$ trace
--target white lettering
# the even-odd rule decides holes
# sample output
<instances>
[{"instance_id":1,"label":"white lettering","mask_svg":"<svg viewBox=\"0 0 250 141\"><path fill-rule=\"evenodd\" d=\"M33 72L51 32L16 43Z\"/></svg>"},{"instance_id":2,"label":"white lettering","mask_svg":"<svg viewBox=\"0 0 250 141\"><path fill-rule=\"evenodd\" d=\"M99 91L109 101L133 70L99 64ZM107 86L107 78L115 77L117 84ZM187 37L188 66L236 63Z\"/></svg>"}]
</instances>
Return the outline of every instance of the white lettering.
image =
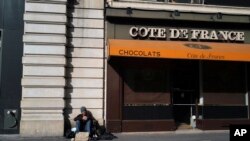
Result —
<instances>
[{"instance_id":1,"label":"white lettering","mask_svg":"<svg viewBox=\"0 0 250 141\"><path fill-rule=\"evenodd\" d=\"M245 129L241 129L242 136L245 136L243 135L247 133L247 130Z\"/></svg>"},{"instance_id":2,"label":"white lettering","mask_svg":"<svg viewBox=\"0 0 250 141\"><path fill-rule=\"evenodd\" d=\"M228 39L234 41L232 40L236 40L236 32L232 31L228 33Z\"/></svg>"},{"instance_id":3,"label":"white lettering","mask_svg":"<svg viewBox=\"0 0 250 141\"><path fill-rule=\"evenodd\" d=\"M209 36L209 32L206 30L200 30L201 35L200 33L200 39L210 39Z\"/></svg>"},{"instance_id":4,"label":"white lettering","mask_svg":"<svg viewBox=\"0 0 250 141\"><path fill-rule=\"evenodd\" d=\"M188 37L188 30L186 29L180 29L180 38L187 39Z\"/></svg>"},{"instance_id":5,"label":"white lettering","mask_svg":"<svg viewBox=\"0 0 250 141\"><path fill-rule=\"evenodd\" d=\"M166 38L166 29L164 28L159 28L157 37L160 38Z\"/></svg>"},{"instance_id":6,"label":"white lettering","mask_svg":"<svg viewBox=\"0 0 250 141\"><path fill-rule=\"evenodd\" d=\"M216 31L213 30L210 34L210 39L213 40L218 40L218 37Z\"/></svg>"},{"instance_id":7,"label":"white lettering","mask_svg":"<svg viewBox=\"0 0 250 141\"><path fill-rule=\"evenodd\" d=\"M239 130L240 129L236 129L235 134L234 132L234 136L241 136L241 134Z\"/></svg>"},{"instance_id":8,"label":"white lettering","mask_svg":"<svg viewBox=\"0 0 250 141\"><path fill-rule=\"evenodd\" d=\"M137 37L138 35L138 28L136 27L131 27L129 31L129 34L133 37Z\"/></svg>"},{"instance_id":9,"label":"white lettering","mask_svg":"<svg viewBox=\"0 0 250 141\"><path fill-rule=\"evenodd\" d=\"M191 30L191 35L192 33L191 38L192 39L197 39L200 33L200 30Z\"/></svg>"},{"instance_id":10,"label":"white lettering","mask_svg":"<svg viewBox=\"0 0 250 141\"><path fill-rule=\"evenodd\" d=\"M175 39L179 38L180 34L179 30L177 29L170 29L170 37L171 39Z\"/></svg>"},{"instance_id":11,"label":"white lettering","mask_svg":"<svg viewBox=\"0 0 250 141\"><path fill-rule=\"evenodd\" d=\"M139 30L139 35L142 37L146 37L148 35L148 31L147 28L143 27L142 26Z\"/></svg>"},{"instance_id":12,"label":"white lettering","mask_svg":"<svg viewBox=\"0 0 250 141\"><path fill-rule=\"evenodd\" d=\"M245 32L238 32L238 35L236 39L238 41L244 41L245 40L244 33Z\"/></svg>"},{"instance_id":13,"label":"white lettering","mask_svg":"<svg viewBox=\"0 0 250 141\"><path fill-rule=\"evenodd\" d=\"M248 130L244 129L239 130L241 129L236 129L234 135L235 136L245 136L243 135L247 133L247 131Z\"/></svg>"},{"instance_id":14,"label":"white lettering","mask_svg":"<svg viewBox=\"0 0 250 141\"><path fill-rule=\"evenodd\" d=\"M157 34L158 29L156 28L148 28L149 32L150 32L149 37L151 38L155 38Z\"/></svg>"},{"instance_id":15,"label":"white lettering","mask_svg":"<svg viewBox=\"0 0 250 141\"><path fill-rule=\"evenodd\" d=\"M213 41L220 40L224 41L222 40L228 41L226 40L233 41L244 41L245 39L245 34L244 32L230 31L218 31L218 32L215 30L204 30L194 29L189 31L188 29L182 29L170 28L168 38L171 39L180 39L203 40L215 40ZM136 27L134 26L130 28L129 32L130 36L134 38L138 37L149 38L166 38L168 33L166 29L164 28L154 28L140 27ZM190 32L191 36L189 38L189 34Z\"/></svg>"},{"instance_id":16,"label":"white lettering","mask_svg":"<svg viewBox=\"0 0 250 141\"><path fill-rule=\"evenodd\" d=\"M228 31L219 31L220 39L224 40L228 40Z\"/></svg>"}]
</instances>

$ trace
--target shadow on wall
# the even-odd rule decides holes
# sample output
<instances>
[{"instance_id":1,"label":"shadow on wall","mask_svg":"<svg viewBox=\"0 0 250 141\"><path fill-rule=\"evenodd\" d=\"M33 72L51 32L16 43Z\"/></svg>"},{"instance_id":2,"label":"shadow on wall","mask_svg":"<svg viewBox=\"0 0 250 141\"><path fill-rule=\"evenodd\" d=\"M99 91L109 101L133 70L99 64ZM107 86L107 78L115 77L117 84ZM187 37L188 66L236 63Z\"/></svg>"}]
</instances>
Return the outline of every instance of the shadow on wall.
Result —
<instances>
[{"instance_id":1,"label":"shadow on wall","mask_svg":"<svg viewBox=\"0 0 250 141\"><path fill-rule=\"evenodd\" d=\"M70 117L71 114L73 113L72 100L71 101L73 91L74 91L72 83L72 74L74 70L74 67L72 61L73 54L75 47L72 43L73 41L72 42L73 37L72 34L74 31L74 25L72 24L73 20L73 14L75 11L75 5L78 5L80 0L68 0L67 7L67 33L66 38L67 36L66 53L66 57L67 61L66 66L66 83L64 101L65 99L64 118L64 133L69 129L76 126L74 122L72 122L74 117ZM80 115L80 111L79 109L79 113ZM89 111L91 114L91 115L93 114ZM84 106L83 104L82 106Z\"/></svg>"},{"instance_id":2,"label":"shadow on wall","mask_svg":"<svg viewBox=\"0 0 250 141\"><path fill-rule=\"evenodd\" d=\"M72 44L72 32L74 32L74 29L72 23L72 14L74 11L74 5L75 5L79 4L79 0L68 0L67 5L67 31L66 38L67 36L66 53L66 61L67 59L66 66L66 83L64 101L65 99L64 117L64 131L68 131L67 130L72 128L71 122L70 119L70 114L72 114L73 107L71 105L71 100L73 91L72 80L73 65L72 62L72 52L74 51L74 47Z\"/></svg>"}]
</instances>

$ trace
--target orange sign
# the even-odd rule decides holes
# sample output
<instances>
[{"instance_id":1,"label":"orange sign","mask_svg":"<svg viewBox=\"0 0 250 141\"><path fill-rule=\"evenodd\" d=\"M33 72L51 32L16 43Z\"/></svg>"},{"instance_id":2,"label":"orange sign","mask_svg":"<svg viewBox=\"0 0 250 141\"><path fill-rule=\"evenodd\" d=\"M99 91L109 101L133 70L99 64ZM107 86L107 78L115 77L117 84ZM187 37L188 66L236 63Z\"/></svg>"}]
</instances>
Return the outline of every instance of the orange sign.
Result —
<instances>
[{"instance_id":1,"label":"orange sign","mask_svg":"<svg viewBox=\"0 0 250 141\"><path fill-rule=\"evenodd\" d=\"M250 61L250 44L225 43L221 43L199 42L188 42L166 41L153 41L131 40L126 40L110 39L109 42L109 56L133 57L159 58L164 58L187 59L210 60L216 60L239 61Z\"/></svg>"}]
</instances>

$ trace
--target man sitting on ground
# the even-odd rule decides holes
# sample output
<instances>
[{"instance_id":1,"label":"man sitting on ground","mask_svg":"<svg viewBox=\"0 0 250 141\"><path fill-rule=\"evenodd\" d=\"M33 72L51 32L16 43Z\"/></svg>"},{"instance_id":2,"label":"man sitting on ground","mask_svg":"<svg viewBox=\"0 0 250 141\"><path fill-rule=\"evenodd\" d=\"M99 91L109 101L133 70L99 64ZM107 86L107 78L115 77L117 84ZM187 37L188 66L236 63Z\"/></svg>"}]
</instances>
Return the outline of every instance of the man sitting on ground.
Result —
<instances>
[{"instance_id":1,"label":"man sitting on ground","mask_svg":"<svg viewBox=\"0 0 250 141\"><path fill-rule=\"evenodd\" d=\"M77 115L74 119L75 122L76 120L76 133L81 132L88 132L90 137L92 133L92 122L94 119L92 115L86 108L87 107L82 107L80 108L81 114Z\"/></svg>"}]
</instances>

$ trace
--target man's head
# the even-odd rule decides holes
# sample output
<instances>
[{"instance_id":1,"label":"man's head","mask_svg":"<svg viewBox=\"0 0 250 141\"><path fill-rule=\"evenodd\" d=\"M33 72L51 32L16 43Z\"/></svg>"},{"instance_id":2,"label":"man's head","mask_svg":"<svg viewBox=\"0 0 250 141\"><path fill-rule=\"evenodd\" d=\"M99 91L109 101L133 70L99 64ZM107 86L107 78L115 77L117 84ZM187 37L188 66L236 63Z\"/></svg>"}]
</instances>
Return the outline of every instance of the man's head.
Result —
<instances>
[{"instance_id":1,"label":"man's head","mask_svg":"<svg viewBox=\"0 0 250 141\"><path fill-rule=\"evenodd\" d=\"M87 110L86 107L81 107L80 109L81 113L84 113L85 114Z\"/></svg>"}]
</instances>

